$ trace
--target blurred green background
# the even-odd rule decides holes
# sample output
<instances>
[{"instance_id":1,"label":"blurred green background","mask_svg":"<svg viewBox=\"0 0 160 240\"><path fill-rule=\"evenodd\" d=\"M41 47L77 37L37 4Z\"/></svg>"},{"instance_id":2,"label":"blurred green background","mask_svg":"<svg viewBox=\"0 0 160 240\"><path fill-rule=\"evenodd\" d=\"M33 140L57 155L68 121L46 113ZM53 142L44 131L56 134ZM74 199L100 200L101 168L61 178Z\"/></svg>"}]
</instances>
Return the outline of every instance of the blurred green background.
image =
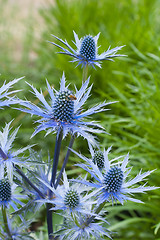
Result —
<instances>
[{"instance_id":1,"label":"blurred green background","mask_svg":"<svg viewBox=\"0 0 160 240\"><path fill-rule=\"evenodd\" d=\"M15 85L13 89L24 89L17 95L21 98L35 101L25 80L45 92L46 88L46 78L55 88L59 88L59 80L64 70L68 83L75 84L80 88L82 79L82 69L74 64L69 62L71 57L56 54L58 49L46 41L54 41L52 34L66 40L73 46L73 29L81 37L90 34L94 36L101 32L98 44L100 53L106 50L110 44L112 48L121 45L126 45L120 53L129 55L128 57L116 58L115 62L106 61L102 62L102 69L95 69L89 68L89 75L91 75L91 83L94 83L92 95L87 103L86 107L105 100L110 101L120 101L111 106L111 110L94 116L106 129L111 135L99 135L99 142L106 148L113 145L111 157L130 153L130 166L134 166L132 173L134 177L141 169L145 171L157 169L148 179L149 185L154 186L159 186L160 180L160 63L160 0L118 0L61 0L35 1L22 1L0 0L0 83L24 76L26 78ZM160 239L160 192L158 190L137 196L146 204L135 204L128 202L122 206L107 207L108 213L106 218L111 224L109 229L115 232L114 239L128 239L139 240ZM37 143L35 150L42 150L45 158L48 150L53 157L54 141L54 135L51 134L44 138L45 133L40 133L32 139L30 139L34 126L33 121L37 119L21 113L13 109L6 108L0 112L1 125L4 126L4 122L8 122L14 118L13 126L21 126L15 144L15 148ZM67 168L70 177L76 176L83 170L75 168L74 163L79 161L72 153ZM86 141L77 138L73 148L78 151L83 148L84 154L88 154ZM61 152L60 166L64 157L64 152ZM64 149L69 140L69 138L64 141Z\"/></svg>"}]
</instances>

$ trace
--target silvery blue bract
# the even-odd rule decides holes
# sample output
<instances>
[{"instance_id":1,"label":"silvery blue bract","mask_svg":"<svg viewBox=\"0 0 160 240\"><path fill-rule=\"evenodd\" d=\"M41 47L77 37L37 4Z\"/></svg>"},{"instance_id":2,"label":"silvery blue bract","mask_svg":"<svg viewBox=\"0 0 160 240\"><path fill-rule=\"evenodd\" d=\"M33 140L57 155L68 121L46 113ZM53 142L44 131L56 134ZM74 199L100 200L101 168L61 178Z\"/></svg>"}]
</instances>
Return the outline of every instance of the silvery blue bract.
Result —
<instances>
[{"instance_id":1,"label":"silvery blue bract","mask_svg":"<svg viewBox=\"0 0 160 240\"><path fill-rule=\"evenodd\" d=\"M154 187L145 186L146 184L138 187L134 187L134 185L142 181L154 171L148 171L144 173L140 173L134 178L130 180L128 180L129 174L131 170L131 168L127 168L129 154L127 154L122 162L116 162L117 158L118 159L123 157L119 157L109 161L108 155L111 148L109 148L106 152L104 148L104 167L103 169L99 169L97 165L93 161L78 153L73 150L71 150L75 153L82 159L86 162L86 164L82 163L76 165L81 167L86 171L91 174L92 178L93 176L94 181L90 182L89 182L85 180L78 181L89 186L95 188L99 189L99 193L97 195L97 203L98 205L106 201L112 201L112 203L115 201L119 201L122 205L124 201L125 201L129 200L135 202L141 203L143 202L130 196L134 193L144 193L142 192L153 190L158 188ZM93 156L93 150L90 146L90 152L91 150Z\"/></svg>"},{"instance_id":2,"label":"silvery blue bract","mask_svg":"<svg viewBox=\"0 0 160 240\"><path fill-rule=\"evenodd\" d=\"M20 104L28 108L18 109L20 110L29 113L32 115L36 115L41 117L41 119L37 121L39 125L35 131L32 136L43 130L47 131L47 135L51 132L56 132L58 135L61 130L63 131L63 138L65 138L68 133L73 134L71 135L77 134L77 136L81 136L85 138L89 142L94 145L97 143L92 133L100 133L104 132L101 126L94 121L84 121L84 119L95 113L98 113L107 110L103 107L115 102L107 102L109 103L104 102L96 105L86 110L82 109L84 104L89 97L92 86L88 87L89 83L89 78L85 81L79 91L75 86L75 93L73 93L67 88L70 86L66 86L65 77L63 73L61 80L59 92L54 89L53 90L47 81L47 88L50 98L49 104L46 100L42 92L38 92L36 88L35 88L29 84L33 91L33 94L39 99L41 103L40 107L28 101L21 101Z\"/></svg>"},{"instance_id":3,"label":"silvery blue bract","mask_svg":"<svg viewBox=\"0 0 160 240\"><path fill-rule=\"evenodd\" d=\"M75 41L74 43L77 49L76 50L71 47L66 40L64 41L61 39L53 35L52 36L54 37L67 47L68 49L65 48L53 42L49 42L56 46L60 48L62 51L57 53L65 54L70 56L74 58L75 59L71 62L78 62L78 65L82 64L82 67L87 65L91 65L93 67L95 65L101 68L101 61L106 60L114 61L113 60L113 58L118 57L124 56L126 55L117 54L116 55L117 51L121 50L124 46L116 47L112 49L108 48L109 49L101 54L98 54L98 48L99 48L97 44L100 33L99 33L94 37L93 37L90 35L88 35L80 39L79 39L77 34L73 31L74 35Z\"/></svg>"},{"instance_id":4,"label":"silvery blue bract","mask_svg":"<svg viewBox=\"0 0 160 240\"><path fill-rule=\"evenodd\" d=\"M13 85L23 78L24 77L17 79L15 79L6 84L6 82L3 83L2 87L0 87L0 109L5 106L9 106L11 104L15 104L19 103L19 100L14 97L15 96L10 97L10 95L11 95L19 91L19 90L10 91L9 93L9 91L10 87L11 89ZM6 99L3 99L4 98Z\"/></svg>"}]
</instances>

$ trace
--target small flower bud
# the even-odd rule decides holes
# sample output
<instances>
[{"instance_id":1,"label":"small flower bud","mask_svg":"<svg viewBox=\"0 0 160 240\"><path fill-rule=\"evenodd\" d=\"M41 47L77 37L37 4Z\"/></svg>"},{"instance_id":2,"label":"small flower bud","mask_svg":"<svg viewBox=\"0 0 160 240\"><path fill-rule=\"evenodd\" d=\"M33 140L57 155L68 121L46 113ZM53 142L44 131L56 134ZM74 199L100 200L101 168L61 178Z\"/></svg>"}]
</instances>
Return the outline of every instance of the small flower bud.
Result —
<instances>
[{"instance_id":1,"label":"small flower bud","mask_svg":"<svg viewBox=\"0 0 160 240\"><path fill-rule=\"evenodd\" d=\"M104 167L104 156L102 151L98 150L99 151L95 151L94 155L92 160L94 164L97 164L98 168L101 169Z\"/></svg>"},{"instance_id":2,"label":"small flower bud","mask_svg":"<svg viewBox=\"0 0 160 240\"><path fill-rule=\"evenodd\" d=\"M0 181L0 201L10 201L11 199L11 185L8 179L3 179L1 180Z\"/></svg>"}]
</instances>

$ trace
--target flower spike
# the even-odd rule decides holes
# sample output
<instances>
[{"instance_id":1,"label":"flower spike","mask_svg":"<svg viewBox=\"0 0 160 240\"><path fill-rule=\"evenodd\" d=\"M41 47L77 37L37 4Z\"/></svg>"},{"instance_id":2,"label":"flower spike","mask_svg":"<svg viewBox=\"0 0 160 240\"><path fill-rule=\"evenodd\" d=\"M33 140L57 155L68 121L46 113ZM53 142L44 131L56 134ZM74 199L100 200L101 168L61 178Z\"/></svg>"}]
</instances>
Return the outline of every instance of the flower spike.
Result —
<instances>
[{"instance_id":1,"label":"flower spike","mask_svg":"<svg viewBox=\"0 0 160 240\"><path fill-rule=\"evenodd\" d=\"M19 110L29 113L32 115L36 115L41 117L41 119L37 121L39 125L35 131L32 136L36 135L39 131L45 130L48 134L51 132L56 132L58 133L61 129L63 132L63 138L65 138L68 133L75 135L84 137L90 144L95 145L97 144L95 138L91 133L100 133L104 132L102 127L97 123L93 121L84 121L84 119L95 113L96 113L108 110L108 109L103 108L108 105L115 102L111 102L107 103L105 102L96 105L92 107L87 110L83 110L83 106L86 101L90 95L91 87L88 88L89 82L89 78L84 82L79 90L76 89L75 93L69 90L68 86L66 86L65 76L63 72L61 80L60 87L59 91L52 89L47 80L48 93L50 97L51 103L48 103L45 99L42 92L38 92L36 88L29 84L33 91L33 94L39 99L41 103L40 107L28 101L21 101L20 104L27 108L20 108Z\"/></svg>"},{"instance_id":2,"label":"flower spike","mask_svg":"<svg viewBox=\"0 0 160 240\"><path fill-rule=\"evenodd\" d=\"M87 185L91 187L99 189L99 193L97 195L97 199L98 205L106 201L112 201L112 205L115 201L119 201L122 205L124 201L129 200L135 202L142 203L142 201L129 196L135 193L144 193L144 192L157 189L157 187L152 187L144 185L138 187L134 186L136 184L142 181L154 171L148 171L142 174L141 172L134 178L130 180L127 180L130 172L132 168L127 168L128 159L130 154L127 154L122 162L117 162L118 159L124 157L122 156L118 157L110 161L109 162L108 155L111 148L106 151L105 150L103 155L104 159L103 165L103 169L99 167L97 161L93 161L93 153L92 148L90 148L92 156L92 159L89 159L73 150L70 150L73 152L86 162L86 164L82 163L83 164L75 164L82 168L86 171L91 174L91 175L95 181L93 182L89 182L85 180L81 180L77 182L79 182Z\"/></svg>"},{"instance_id":3,"label":"flower spike","mask_svg":"<svg viewBox=\"0 0 160 240\"><path fill-rule=\"evenodd\" d=\"M93 191L95 192L87 193L89 192L91 188L81 184L77 183L70 183L68 179L65 171L64 170L63 177L63 185L59 185L55 190L55 188L50 186L49 184L38 177L37 178L40 182L50 189L54 196L53 198L39 199L38 198L37 202L44 203L52 203L53 205L54 206L50 209L53 210L62 210L69 214L81 213L83 214L94 215L91 210L92 205L97 203L96 202L92 197L96 194L97 190Z\"/></svg>"},{"instance_id":4,"label":"flower spike","mask_svg":"<svg viewBox=\"0 0 160 240\"><path fill-rule=\"evenodd\" d=\"M7 178L3 178L1 179L0 180L0 206L9 207L9 206L14 207L12 208L16 211L18 210L18 206L17 208L16 204L20 204L22 208L23 205L24 207L24 203L19 200L19 198L25 199L23 198L27 196L25 195L18 195L14 192L17 192L15 191L18 186L18 185L14 184L16 183L11 184L11 183Z\"/></svg>"},{"instance_id":5,"label":"flower spike","mask_svg":"<svg viewBox=\"0 0 160 240\"><path fill-rule=\"evenodd\" d=\"M101 61L106 60L114 61L113 60L113 58L117 57L126 56L126 55L117 54L117 51L121 50L124 46L116 47L112 49L108 48L108 50L99 55L98 52L98 48L99 48L97 44L100 33L99 33L94 37L90 35L88 35L80 39L79 39L77 34L73 31L75 40L75 42L73 41L77 49L76 50L71 47L66 40L64 41L56 36L55 35L51 35L55 38L62 43L65 47L63 47L60 45L53 42L49 42L52 44L61 49L63 51L61 51L57 53L68 55L74 58L71 62L78 62L78 65L82 64L82 68L83 67L87 65L91 65L93 68L95 65L101 68Z\"/></svg>"}]
</instances>

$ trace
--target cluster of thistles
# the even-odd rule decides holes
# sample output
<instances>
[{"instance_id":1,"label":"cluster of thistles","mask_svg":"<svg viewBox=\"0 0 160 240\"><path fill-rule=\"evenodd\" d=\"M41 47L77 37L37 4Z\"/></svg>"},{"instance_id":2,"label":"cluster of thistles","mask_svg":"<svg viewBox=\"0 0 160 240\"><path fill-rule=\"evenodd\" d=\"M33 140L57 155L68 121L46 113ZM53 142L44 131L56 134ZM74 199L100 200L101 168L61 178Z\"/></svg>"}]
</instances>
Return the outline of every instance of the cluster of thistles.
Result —
<instances>
[{"instance_id":1,"label":"cluster of thistles","mask_svg":"<svg viewBox=\"0 0 160 240\"><path fill-rule=\"evenodd\" d=\"M55 146L53 160L48 159L48 162L44 162L41 155L32 150L33 146L28 146L15 151L13 143L19 128L11 130L12 121L4 126L3 130L0 133L0 203L4 224L0 226L0 239L37 239L27 232L33 219L26 219L28 210L34 214L44 205L47 210L48 239L70 239L74 240L87 239L102 239L111 238L112 234L105 228L107 221L103 216L104 208L107 202L123 204L127 200L140 203L142 202L134 197L133 194L156 189L156 187L150 187L145 184L136 186L136 184L144 180L152 171L141 173L131 179L129 176L132 168L127 167L129 155L118 157L109 161L109 154L111 147L106 150L102 150L96 138L96 134L101 133L106 133L104 128L99 124L90 118L93 114L108 110L106 106L116 102L105 102L97 104L85 110L84 105L89 97L92 88L89 84L90 78L87 78L88 66L95 67L101 67L101 61L105 60L109 60L113 61L113 58L124 56L116 53L124 46L112 48L98 55L98 43L99 34L93 38L90 34L80 39L74 31L75 43L76 49L72 48L67 41L54 36L62 45L52 42L52 44L61 49L59 53L67 55L73 58L72 62L77 62L77 65L81 65L83 69L83 74L82 85L80 89L71 89L70 85L66 85L65 75L63 74L60 83L60 89L55 91L46 80L48 94L50 99L47 101L42 91L38 91L35 87L29 84L35 97L39 100L39 104L37 105L27 100L22 100L15 96L17 90L9 91L12 86L22 78L14 80L7 84L5 82L0 89L0 107L2 112L5 106L15 105L14 108L23 112L38 116L36 122L38 125L31 137L44 130L47 136L50 133L55 133ZM80 176L76 179L68 179L65 170L71 152L78 156L80 163L76 165L88 173L84 179ZM87 142L91 157L87 158L78 152L73 150L73 143L81 135ZM71 136L67 152L62 167L57 172L59 156L61 151L61 143L67 135ZM56 224L56 231L53 231L53 211L61 216L62 222ZM18 215L20 223L18 228L13 220ZM15 211L12 217L9 215L11 207ZM23 154L29 149L29 154ZM89 182L87 175L91 177Z\"/></svg>"}]
</instances>

